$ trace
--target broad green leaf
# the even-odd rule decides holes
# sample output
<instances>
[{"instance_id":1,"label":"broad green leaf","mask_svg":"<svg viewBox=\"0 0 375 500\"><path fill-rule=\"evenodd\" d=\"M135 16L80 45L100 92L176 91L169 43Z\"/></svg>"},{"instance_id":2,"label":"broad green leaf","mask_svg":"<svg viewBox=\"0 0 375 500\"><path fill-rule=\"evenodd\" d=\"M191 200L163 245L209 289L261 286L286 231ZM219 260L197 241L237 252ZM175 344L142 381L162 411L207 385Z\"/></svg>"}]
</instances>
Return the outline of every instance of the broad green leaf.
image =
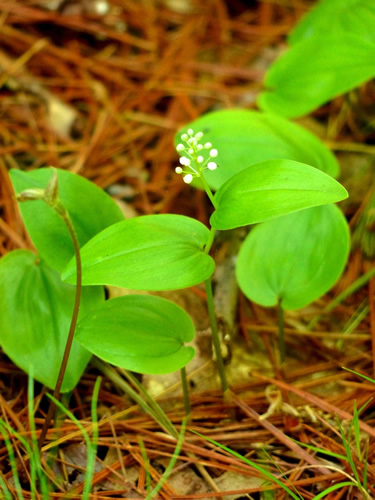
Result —
<instances>
[{"instance_id":1,"label":"broad green leaf","mask_svg":"<svg viewBox=\"0 0 375 500\"><path fill-rule=\"evenodd\" d=\"M338 33L355 34L370 39L375 40L375 4L374 0L322 0L303 17L290 34L288 38L291 45L298 43L303 40L313 36L324 36L327 34Z\"/></svg>"},{"instance_id":2,"label":"broad green leaf","mask_svg":"<svg viewBox=\"0 0 375 500\"><path fill-rule=\"evenodd\" d=\"M335 157L327 147L314 135L300 126L273 114L256 111L234 109L213 112L205 115L186 126L176 135L176 144L181 142L180 137L188 128L192 128L195 132L202 131L204 135L202 142L211 142L213 146L218 149L219 154L217 160L219 167L213 171L205 171L205 178L212 189L216 190L232 176L254 164L273 159L290 159L311 165L334 177L338 176L339 170L338 162Z\"/></svg>"},{"instance_id":3,"label":"broad green leaf","mask_svg":"<svg viewBox=\"0 0 375 500\"><path fill-rule=\"evenodd\" d=\"M289 160L271 160L250 167L231 178L216 192L215 197L217 208L211 217L211 225L216 229L225 230L256 223L315 206L336 202L346 198L348 194L344 187L331 177L317 169L304 164Z\"/></svg>"},{"instance_id":4,"label":"broad green leaf","mask_svg":"<svg viewBox=\"0 0 375 500\"><path fill-rule=\"evenodd\" d=\"M102 306L85 317L79 324L77 328L77 339L84 347L103 360L126 369L145 374L162 374L171 372L179 369L186 365L194 356L194 349L184 344L193 340L194 332L194 326L192 320L185 311L175 304L163 298L145 295L130 295L109 300Z\"/></svg>"},{"instance_id":5,"label":"broad green leaf","mask_svg":"<svg viewBox=\"0 0 375 500\"><path fill-rule=\"evenodd\" d=\"M38 256L27 250L17 250L8 254L0 260L0 343L4 351L14 363L28 373L32 365L35 379L50 388L54 389L69 329L75 294L75 287L62 282L58 273L52 269L43 261L39 261ZM63 392L71 391L78 382L91 356L89 352L74 340L62 388ZM96 309L104 300L103 288L90 288L83 289L80 314L81 318L92 309Z\"/></svg>"},{"instance_id":6,"label":"broad green leaf","mask_svg":"<svg viewBox=\"0 0 375 500\"><path fill-rule=\"evenodd\" d=\"M280 57L271 67L267 73L265 81L266 90L259 95L258 103L261 109L279 114L289 118L298 117L306 114L335 97L348 91L375 77L375 40L367 40L362 37L345 33L329 34L308 38L298 43Z\"/></svg>"},{"instance_id":7,"label":"broad green leaf","mask_svg":"<svg viewBox=\"0 0 375 500\"><path fill-rule=\"evenodd\" d=\"M280 299L283 308L287 310L297 309L305 306L317 299L331 288L340 276L346 264L350 246L348 225L341 211L334 205L326 205L294 213L260 224L251 231L244 242L238 256L236 272L239 285L244 294L251 300L263 306L275 306Z\"/></svg>"},{"instance_id":8,"label":"broad green leaf","mask_svg":"<svg viewBox=\"0 0 375 500\"><path fill-rule=\"evenodd\" d=\"M89 181L82 177L66 171L58 169L59 195L72 220L81 247L96 234L108 226L124 219L120 209L108 194ZM20 202L21 213L27 229L40 255L52 267L61 272L74 254L74 251L71 238L65 224L59 215L43 201ZM27 172L16 170L11 170L10 175L16 193L31 188L45 188L52 175L52 168L43 168Z\"/></svg>"},{"instance_id":9,"label":"broad green leaf","mask_svg":"<svg viewBox=\"0 0 375 500\"><path fill-rule=\"evenodd\" d=\"M186 216L166 214L143 216L121 222L106 229L97 235L82 248L83 285L103 284L123 287L136 290L164 290L184 288L195 285L209 278L214 270L214 260L204 252L203 248L208 240L210 232L203 224ZM63 274L63 279L71 283L75 282L75 258L68 265Z\"/></svg>"}]
</instances>

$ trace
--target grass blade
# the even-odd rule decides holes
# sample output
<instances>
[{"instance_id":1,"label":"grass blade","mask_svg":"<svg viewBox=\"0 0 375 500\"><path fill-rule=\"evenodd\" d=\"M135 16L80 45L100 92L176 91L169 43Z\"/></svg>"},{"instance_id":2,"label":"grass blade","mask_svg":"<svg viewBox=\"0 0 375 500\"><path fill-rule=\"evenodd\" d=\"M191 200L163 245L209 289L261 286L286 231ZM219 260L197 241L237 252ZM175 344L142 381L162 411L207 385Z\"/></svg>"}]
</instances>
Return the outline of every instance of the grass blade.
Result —
<instances>
[{"instance_id":1,"label":"grass blade","mask_svg":"<svg viewBox=\"0 0 375 500\"><path fill-rule=\"evenodd\" d=\"M146 500L150 500L161 490L162 486L169 476L177 460L180 453L184 438L186 427L186 418L184 418L182 422L181 431L178 439L177 444L172 457L167 467L161 477L159 482L151 492L147 495Z\"/></svg>"},{"instance_id":2,"label":"grass blade","mask_svg":"<svg viewBox=\"0 0 375 500\"><path fill-rule=\"evenodd\" d=\"M354 482L348 481L344 481L346 482L341 482L331 486L326 489L314 497L313 500L319 500L323 498L331 492L336 490L342 487L351 486L356 486Z\"/></svg>"},{"instance_id":3,"label":"grass blade","mask_svg":"<svg viewBox=\"0 0 375 500\"><path fill-rule=\"evenodd\" d=\"M277 484L285 491L295 500L300 500L301 497L296 495L292 490L281 481L275 477L268 471L256 463L244 457L238 453L215 441L195 431L191 430L191 431L213 444L226 451L232 455L235 456L255 469L272 482Z\"/></svg>"}]
</instances>

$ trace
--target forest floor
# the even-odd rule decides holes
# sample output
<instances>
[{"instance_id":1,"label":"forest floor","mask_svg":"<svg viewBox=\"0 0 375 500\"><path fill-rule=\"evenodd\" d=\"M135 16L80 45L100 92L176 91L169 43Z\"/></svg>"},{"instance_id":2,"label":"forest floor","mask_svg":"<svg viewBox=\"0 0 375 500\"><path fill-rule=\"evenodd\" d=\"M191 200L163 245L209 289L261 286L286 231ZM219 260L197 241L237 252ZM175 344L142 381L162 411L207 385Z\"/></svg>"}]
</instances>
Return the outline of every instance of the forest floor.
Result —
<instances>
[{"instance_id":1,"label":"forest floor","mask_svg":"<svg viewBox=\"0 0 375 500\"><path fill-rule=\"evenodd\" d=\"M51 164L88 178L113 196L127 216L160 213L176 213L192 216L207 225L211 210L203 192L189 187L173 172L178 160L173 137L179 128L209 111L235 107L253 109L267 67L286 46L286 35L312 4L305 0L229 1L157 0L0 0L0 154L0 257L17 248L33 248L20 216L8 176L9 168L34 169ZM369 498L375 498L375 385L344 368L374 378L375 300L375 278L369 279L339 302L333 300L374 267L374 257L362 243L362 238L373 238L374 225L366 236L360 235L341 279L328 294L304 309L285 313L287 361L281 368L277 360L277 311L250 304L241 294L232 318L234 324L226 360L232 399L223 399L211 350L204 289L198 286L186 291L162 294L184 306L195 321L197 357L187 368L191 389L192 414L177 464L158 494L163 499L283 499L289 495L246 463L190 431L196 431L261 465L307 500L337 482L354 477L349 461L317 452L316 447L340 455L347 455L337 420L347 434L354 411L369 402L360 412L358 436L346 434L359 480L368 477ZM117 379L125 380L123 371L112 369L112 375L94 363L88 366L68 405L83 425L90 429L90 403L96 376L103 375L99 398L99 445L91 498L145 498L148 478L157 485L177 445L157 422L129 399ZM362 110L375 94L371 82L356 91L356 107L347 96L336 99L298 122L317 133L338 156L342 171L341 181L350 192L350 200L340 204L355 234L373 184L374 172L369 159L374 153L374 132L364 126ZM87 454L84 441L69 418L60 425L58 438L49 431L44 451L60 444L52 477L64 477L49 498L81 498ZM29 436L27 412L27 376L4 355L0 353L0 416L22 435ZM179 378L174 375L142 378L145 387L165 411L179 432L185 414ZM45 388L35 386L36 427L40 430L46 413ZM14 488L7 450L0 436L0 471L10 489ZM12 436L12 445L21 462L23 496L30 499L22 443ZM326 495L327 499L364 499L358 489L349 485ZM216 300L231 300L220 285L222 277L216 276ZM221 241L216 249L219 260L227 253L227 242ZM367 459L357 453L356 442L367 455ZM299 442L315 446L315 450L303 447ZM124 292L111 288L111 296Z\"/></svg>"}]
</instances>

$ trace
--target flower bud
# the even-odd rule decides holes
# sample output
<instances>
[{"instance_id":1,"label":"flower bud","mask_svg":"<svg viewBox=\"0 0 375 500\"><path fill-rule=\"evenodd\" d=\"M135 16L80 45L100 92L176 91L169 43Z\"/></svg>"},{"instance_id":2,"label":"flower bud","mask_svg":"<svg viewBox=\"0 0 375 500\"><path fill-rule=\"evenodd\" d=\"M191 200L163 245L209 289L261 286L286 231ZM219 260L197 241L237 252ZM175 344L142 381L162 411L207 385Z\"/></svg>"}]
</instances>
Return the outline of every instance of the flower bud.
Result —
<instances>
[{"instance_id":1,"label":"flower bud","mask_svg":"<svg viewBox=\"0 0 375 500\"><path fill-rule=\"evenodd\" d=\"M193 178L194 177L190 174L186 174L183 178L184 182L188 184L190 184L192 182Z\"/></svg>"}]
</instances>

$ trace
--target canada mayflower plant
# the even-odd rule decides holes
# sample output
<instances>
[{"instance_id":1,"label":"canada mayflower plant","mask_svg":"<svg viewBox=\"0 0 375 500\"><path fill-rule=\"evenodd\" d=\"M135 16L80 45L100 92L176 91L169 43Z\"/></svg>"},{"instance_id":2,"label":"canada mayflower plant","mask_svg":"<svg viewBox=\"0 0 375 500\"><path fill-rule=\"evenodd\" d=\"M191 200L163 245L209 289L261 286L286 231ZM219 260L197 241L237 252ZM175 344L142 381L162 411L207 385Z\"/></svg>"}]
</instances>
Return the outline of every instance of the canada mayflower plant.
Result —
<instances>
[{"instance_id":1,"label":"canada mayflower plant","mask_svg":"<svg viewBox=\"0 0 375 500\"><path fill-rule=\"evenodd\" d=\"M184 155L180 157L179 163L186 168L184 169L180 166L176 167L175 171L179 174L184 174L183 179L185 183L190 184L195 177L201 177L202 171L206 169L211 170L215 170L218 166L212 159L217 157L218 153L216 149L212 148L212 144L209 142L202 144L200 142L203 137L203 133L201 132L194 133L193 129L189 128L186 133L182 134L181 138L186 144L180 143L176 146L177 152ZM208 149L208 158L206 153Z\"/></svg>"}]
</instances>

